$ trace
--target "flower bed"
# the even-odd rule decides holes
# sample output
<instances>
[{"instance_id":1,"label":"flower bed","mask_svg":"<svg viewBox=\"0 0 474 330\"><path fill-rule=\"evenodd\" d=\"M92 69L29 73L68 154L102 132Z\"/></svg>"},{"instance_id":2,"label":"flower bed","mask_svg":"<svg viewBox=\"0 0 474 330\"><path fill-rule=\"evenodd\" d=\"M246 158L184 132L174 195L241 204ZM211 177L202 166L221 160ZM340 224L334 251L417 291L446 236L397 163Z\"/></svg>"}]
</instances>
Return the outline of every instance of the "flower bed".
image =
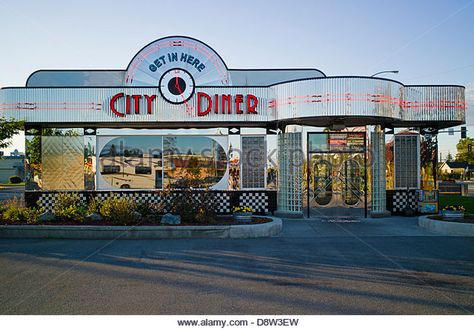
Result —
<instances>
[{"instance_id":1,"label":"flower bed","mask_svg":"<svg viewBox=\"0 0 474 330\"><path fill-rule=\"evenodd\" d=\"M47 225L70 226L84 225L91 226L161 226L170 225L170 223L162 223L163 214L171 213L179 217L179 223L171 224L175 226L238 225L244 224L231 216L217 216L214 212L215 206L212 199L213 195L205 196L207 203L203 203L190 196L183 196L158 203L136 203L128 196L112 195L104 200L94 198L85 203L81 201L77 193L59 193L56 198L53 213L35 207L27 208L18 200L14 199L0 205L0 224L7 225ZM258 224L272 221L265 217L255 216L251 213L246 224Z\"/></svg>"},{"instance_id":2,"label":"flower bed","mask_svg":"<svg viewBox=\"0 0 474 330\"><path fill-rule=\"evenodd\" d=\"M444 221L445 220L451 220L455 221L464 219L464 215L465 209L462 205L446 205L441 211L441 215Z\"/></svg>"}]
</instances>

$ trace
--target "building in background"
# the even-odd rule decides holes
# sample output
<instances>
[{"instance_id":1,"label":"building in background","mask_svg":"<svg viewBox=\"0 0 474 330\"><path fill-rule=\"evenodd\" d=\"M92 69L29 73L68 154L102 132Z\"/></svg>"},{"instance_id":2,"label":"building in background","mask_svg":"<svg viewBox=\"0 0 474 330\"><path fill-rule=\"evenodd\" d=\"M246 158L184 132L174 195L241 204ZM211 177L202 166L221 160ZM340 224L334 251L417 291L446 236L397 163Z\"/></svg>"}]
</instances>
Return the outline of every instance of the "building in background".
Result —
<instances>
[{"instance_id":1,"label":"building in background","mask_svg":"<svg viewBox=\"0 0 474 330\"><path fill-rule=\"evenodd\" d=\"M463 162L442 162L440 165L440 171L441 173L458 175L458 179L459 178L463 177L469 165Z\"/></svg>"},{"instance_id":2,"label":"building in background","mask_svg":"<svg viewBox=\"0 0 474 330\"><path fill-rule=\"evenodd\" d=\"M0 157L0 183L8 183L11 177L18 176L23 182L25 173L24 171L25 167L24 166L24 156L16 150L16 152L12 152L13 155Z\"/></svg>"}]
</instances>

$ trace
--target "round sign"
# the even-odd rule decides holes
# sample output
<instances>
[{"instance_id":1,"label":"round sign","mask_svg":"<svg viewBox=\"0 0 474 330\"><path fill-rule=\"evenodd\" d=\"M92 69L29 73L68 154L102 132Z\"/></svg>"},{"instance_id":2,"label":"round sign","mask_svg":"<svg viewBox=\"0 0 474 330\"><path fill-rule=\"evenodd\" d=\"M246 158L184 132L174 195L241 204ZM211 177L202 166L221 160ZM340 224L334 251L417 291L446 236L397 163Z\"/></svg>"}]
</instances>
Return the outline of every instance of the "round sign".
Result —
<instances>
[{"instance_id":1,"label":"round sign","mask_svg":"<svg viewBox=\"0 0 474 330\"><path fill-rule=\"evenodd\" d=\"M193 86L231 86L231 82L227 67L219 55L211 48L205 44L195 39L187 37L167 37L155 41L146 46L136 54L130 63L126 71L124 78L124 85L137 87L142 86L159 86L163 96L167 95L170 102L174 99L172 91L178 92L177 86L181 87L183 83L188 84L191 80L194 81ZM178 84L170 83L170 79L174 75L173 70L179 70ZM163 81L171 85L164 89L161 85Z\"/></svg>"},{"instance_id":2,"label":"round sign","mask_svg":"<svg viewBox=\"0 0 474 330\"><path fill-rule=\"evenodd\" d=\"M160 92L164 99L171 103L176 104L183 103L190 99L194 92L195 86L194 79L188 71L178 68L173 68L166 72L161 76L159 84L159 88Z\"/></svg>"}]
</instances>

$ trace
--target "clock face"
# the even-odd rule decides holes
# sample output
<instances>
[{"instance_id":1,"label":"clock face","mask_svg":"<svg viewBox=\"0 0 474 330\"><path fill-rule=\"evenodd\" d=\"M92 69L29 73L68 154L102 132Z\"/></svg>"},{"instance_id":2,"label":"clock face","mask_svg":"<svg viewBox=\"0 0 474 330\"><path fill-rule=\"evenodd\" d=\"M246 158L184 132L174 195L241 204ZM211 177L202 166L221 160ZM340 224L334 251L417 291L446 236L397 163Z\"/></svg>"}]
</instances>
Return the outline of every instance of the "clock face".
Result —
<instances>
[{"instance_id":1,"label":"clock face","mask_svg":"<svg viewBox=\"0 0 474 330\"><path fill-rule=\"evenodd\" d=\"M189 72L183 69L178 68L174 68L165 72L160 79L159 84L159 89L164 99L171 103L175 104L179 104L187 102L192 96L194 92L195 88L195 83L193 78Z\"/></svg>"}]
</instances>

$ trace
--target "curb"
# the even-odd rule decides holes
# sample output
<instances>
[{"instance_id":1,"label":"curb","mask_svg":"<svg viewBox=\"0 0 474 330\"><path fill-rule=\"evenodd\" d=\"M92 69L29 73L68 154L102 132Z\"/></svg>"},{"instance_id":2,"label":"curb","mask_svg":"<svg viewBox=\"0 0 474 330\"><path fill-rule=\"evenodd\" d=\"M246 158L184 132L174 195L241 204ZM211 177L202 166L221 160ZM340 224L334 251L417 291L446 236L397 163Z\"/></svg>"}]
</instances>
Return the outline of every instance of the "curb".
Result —
<instances>
[{"instance_id":1,"label":"curb","mask_svg":"<svg viewBox=\"0 0 474 330\"><path fill-rule=\"evenodd\" d=\"M273 220L271 222L252 225L201 226L76 226L34 225L0 225L0 238L40 238L63 239L151 239L174 238L228 238L232 239L270 237L279 235L282 229L282 223L281 219L273 217L267 217Z\"/></svg>"},{"instance_id":2,"label":"curb","mask_svg":"<svg viewBox=\"0 0 474 330\"><path fill-rule=\"evenodd\" d=\"M422 216L418 218L418 225L432 232L452 236L465 236L474 237L474 223L463 223L451 222L429 219L428 216Z\"/></svg>"}]
</instances>

